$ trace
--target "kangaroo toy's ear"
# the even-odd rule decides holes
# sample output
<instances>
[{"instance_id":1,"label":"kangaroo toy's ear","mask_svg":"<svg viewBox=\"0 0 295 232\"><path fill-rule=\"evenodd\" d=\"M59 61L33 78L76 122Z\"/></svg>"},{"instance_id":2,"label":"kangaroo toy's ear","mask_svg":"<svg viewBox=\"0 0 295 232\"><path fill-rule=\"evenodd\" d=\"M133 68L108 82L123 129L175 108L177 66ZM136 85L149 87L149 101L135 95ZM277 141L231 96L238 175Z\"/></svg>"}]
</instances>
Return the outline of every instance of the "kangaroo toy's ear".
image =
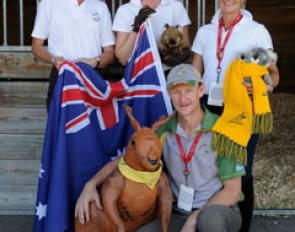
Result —
<instances>
[{"instance_id":1,"label":"kangaroo toy's ear","mask_svg":"<svg viewBox=\"0 0 295 232\"><path fill-rule=\"evenodd\" d=\"M135 130L135 131L139 131L141 128L139 123L134 117L132 114L132 108L129 106L124 104L123 106L128 116L132 126Z\"/></svg>"}]
</instances>

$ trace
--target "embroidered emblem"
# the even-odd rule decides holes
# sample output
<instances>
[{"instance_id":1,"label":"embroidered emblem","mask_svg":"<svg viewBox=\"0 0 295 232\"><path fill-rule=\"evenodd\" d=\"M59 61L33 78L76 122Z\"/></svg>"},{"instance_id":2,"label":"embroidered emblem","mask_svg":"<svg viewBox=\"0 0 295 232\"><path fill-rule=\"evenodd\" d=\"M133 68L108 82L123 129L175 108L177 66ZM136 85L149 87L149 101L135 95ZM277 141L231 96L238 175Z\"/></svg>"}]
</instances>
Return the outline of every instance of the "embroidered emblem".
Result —
<instances>
[{"instance_id":1,"label":"embroidered emblem","mask_svg":"<svg viewBox=\"0 0 295 232\"><path fill-rule=\"evenodd\" d=\"M242 120L245 119L246 119L246 115L244 111L243 113L239 114L234 118L229 121L231 123L237 123L235 124L243 125L243 124Z\"/></svg>"},{"instance_id":2,"label":"embroidered emblem","mask_svg":"<svg viewBox=\"0 0 295 232\"><path fill-rule=\"evenodd\" d=\"M178 74L176 75L180 77L181 76L185 76L186 73L183 67L179 68L179 69L176 74Z\"/></svg>"},{"instance_id":3,"label":"embroidered emblem","mask_svg":"<svg viewBox=\"0 0 295 232\"><path fill-rule=\"evenodd\" d=\"M97 13L93 13L92 16L92 20L96 21L97 22L101 21L100 20L100 15Z\"/></svg>"}]
</instances>

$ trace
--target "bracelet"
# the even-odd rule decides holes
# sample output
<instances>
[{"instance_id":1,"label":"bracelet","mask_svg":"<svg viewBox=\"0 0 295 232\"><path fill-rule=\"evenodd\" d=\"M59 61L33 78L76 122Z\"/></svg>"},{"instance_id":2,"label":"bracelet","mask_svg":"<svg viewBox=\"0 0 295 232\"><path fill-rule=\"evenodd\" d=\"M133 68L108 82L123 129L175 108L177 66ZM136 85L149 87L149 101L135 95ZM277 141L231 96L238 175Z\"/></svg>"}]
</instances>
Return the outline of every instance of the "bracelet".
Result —
<instances>
[{"instance_id":1,"label":"bracelet","mask_svg":"<svg viewBox=\"0 0 295 232\"><path fill-rule=\"evenodd\" d=\"M100 63L101 59L100 57L96 57L95 59L97 63L96 64L95 68L99 68L98 67Z\"/></svg>"}]
</instances>

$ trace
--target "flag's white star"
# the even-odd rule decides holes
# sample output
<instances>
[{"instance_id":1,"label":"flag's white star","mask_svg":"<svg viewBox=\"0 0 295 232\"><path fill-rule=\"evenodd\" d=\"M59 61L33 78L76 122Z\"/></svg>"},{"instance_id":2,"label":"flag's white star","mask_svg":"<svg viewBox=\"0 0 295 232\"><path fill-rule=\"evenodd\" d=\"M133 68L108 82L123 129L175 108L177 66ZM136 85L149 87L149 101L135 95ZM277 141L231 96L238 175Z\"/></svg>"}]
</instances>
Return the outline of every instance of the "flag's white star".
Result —
<instances>
[{"instance_id":1,"label":"flag's white star","mask_svg":"<svg viewBox=\"0 0 295 232\"><path fill-rule=\"evenodd\" d=\"M42 165L39 171L39 178L42 179L42 173L46 172L44 171L46 170L42 169Z\"/></svg>"},{"instance_id":2,"label":"flag's white star","mask_svg":"<svg viewBox=\"0 0 295 232\"><path fill-rule=\"evenodd\" d=\"M36 206L36 217L37 215L40 221L44 216L45 219L47 212L47 204L43 205L40 201L38 206Z\"/></svg>"},{"instance_id":3,"label":"flag's white star","mask_svg":"<svg viewBox=\"0 0 295 232\"><path fill-rule=\"evenodd\" d=\"M117 154L117 156L121 156L125 154L126 149L125 147L122 151L118 149ZM112 161L114 159L116 159L116 157L112 157Z\"/></svg>"}]
</instances>

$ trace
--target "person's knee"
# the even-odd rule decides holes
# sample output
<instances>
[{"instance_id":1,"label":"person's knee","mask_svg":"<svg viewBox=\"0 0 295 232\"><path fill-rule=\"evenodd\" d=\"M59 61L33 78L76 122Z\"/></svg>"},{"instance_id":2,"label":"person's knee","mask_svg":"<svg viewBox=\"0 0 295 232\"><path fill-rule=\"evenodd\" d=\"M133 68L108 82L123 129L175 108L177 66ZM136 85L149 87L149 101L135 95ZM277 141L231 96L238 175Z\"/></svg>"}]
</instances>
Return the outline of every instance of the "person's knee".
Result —
<instances>
[{"instance_id":1,"label":"person's knee","mask_svg":"<svg viewBox=\"0 0 295 232\"><path fill-rule=\"evenodd\" d=\"M205 208L199 213L197 221L198 228L198 232L211 232L224 231L225 225L225 219L221 209L220 211L220 207L222 206L216 205L212 205L214 206L207 207Z\"/></svg>"}]
</instances>

